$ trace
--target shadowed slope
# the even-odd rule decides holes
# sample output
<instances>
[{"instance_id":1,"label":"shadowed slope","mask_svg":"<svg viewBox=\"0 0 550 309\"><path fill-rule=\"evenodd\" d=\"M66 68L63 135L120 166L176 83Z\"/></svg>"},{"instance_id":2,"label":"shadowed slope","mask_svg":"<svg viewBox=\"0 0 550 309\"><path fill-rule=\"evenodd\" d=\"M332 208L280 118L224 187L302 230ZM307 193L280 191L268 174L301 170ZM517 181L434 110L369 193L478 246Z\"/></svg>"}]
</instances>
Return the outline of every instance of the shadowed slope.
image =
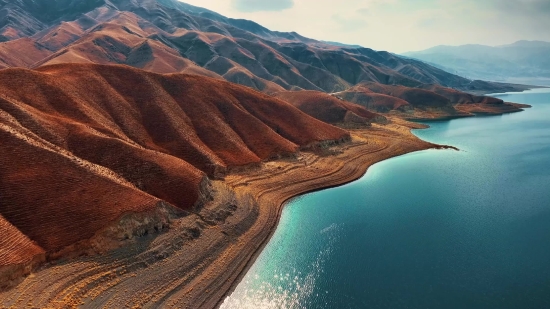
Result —
<instances>
[{"instance_id":1,"label":"shadowed slope","mask_svg":"<svg viewBox=\"0 0 550 309\"><path fill-rule=\"evenodd\" d=\"M107 4L105 0L89 0L85 1L77 0L50 0L46 1L36 0L0 0L0 15L2 18L0 25L0 41L4 41L31 36L42 30L46 29L60 20L71 20L99 6Z\"/></svg>"}]
</instances>

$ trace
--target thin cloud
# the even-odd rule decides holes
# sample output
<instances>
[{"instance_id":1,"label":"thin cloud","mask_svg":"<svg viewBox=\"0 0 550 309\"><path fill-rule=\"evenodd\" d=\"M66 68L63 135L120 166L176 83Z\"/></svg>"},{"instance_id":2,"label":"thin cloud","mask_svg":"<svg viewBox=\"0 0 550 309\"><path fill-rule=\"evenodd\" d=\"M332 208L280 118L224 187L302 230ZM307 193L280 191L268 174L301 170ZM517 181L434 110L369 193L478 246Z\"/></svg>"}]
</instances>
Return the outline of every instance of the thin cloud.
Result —
<instances>
[{"instance_id":1,"label":"thin cloud","mask_svg":"<svg viewBox=\"0 0 550 309\"><path fill-rule=\"evenodd\" d=\"M550 0L362 0L238 0L182 0L195 5L203 6L229 17L252 20L272 30L283 31L295 31L304 36L320 40L357 44L379 50L387 50L398 53L414 50L420 50L439 45L452 45L473 44L496 45L508 44L521 40L533 40L550 41L550 4Z\"/></svg>"},{"instance_id":2,"label":"thin cloud","mask_svg":"<svg viewBox=\"0 0 550 309\"><path fill-rule=\"evenodd\" d=\"M546 15L550 15L550 1L546 0L502 0L498 1L494 1L495 5L502 10L510 13L514 12L516 13L520 12L527 13L536 13Z\"/></svg>"},{"instance_id":3,"label":"thin cloud","mask_svg":"<svg viewBox=\"0 0 550 309\"><path fill-rule=\"evenodd\" d=\"M279 0L275 1L271 0L232 0L232 7L238 11L243 12L249 12L272 11L280 11L292 8L294 5L294 0Z\"/></svg>"},{"instance_id":4,"label":"thin cloud","mask_svg":"<svg viewBox=\"0 0 550 309\"><path fill-rule=\"evenodd\" d=\"M365 19L359 18L351 18L347 16L345 17L341 15L337 14L336 14L332 16L332 20L336 22L338 25L341 31L359 31L363 29L368 26L368 25Z\"/></svg>"}]
</instances>

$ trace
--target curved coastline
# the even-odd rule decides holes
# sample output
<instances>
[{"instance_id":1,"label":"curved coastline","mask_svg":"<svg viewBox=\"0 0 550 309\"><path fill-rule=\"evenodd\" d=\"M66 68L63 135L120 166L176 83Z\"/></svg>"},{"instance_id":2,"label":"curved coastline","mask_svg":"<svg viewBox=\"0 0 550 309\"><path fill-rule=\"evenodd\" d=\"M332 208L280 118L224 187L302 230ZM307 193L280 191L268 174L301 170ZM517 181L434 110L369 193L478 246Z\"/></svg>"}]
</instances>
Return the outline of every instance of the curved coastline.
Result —
<instances>
[{"instance_id":1,"label":"curved coastline","mask_svg":"<svg viewBox=\"0 0 550 309\"><path fill-rule=\"evenodd\" d=\"M287 273L292 273L293 269L307 274L311 270L309 264L312 262L309 257L310 253L313 254L313 258L315 258L315 253L322 249L325 244L321 241L320 245L315 235L320 230L334 222L342 224L342 225L347 224L348 220L356 217L353 217L357 209L350 214L343 215L340 218L340 211L344 210L346 204L350 204L355 205L354 202L345 199L341 200L337 197L339 196L336 192L333 196L329 191L324 194L309 197L298 203L287 215L286 211L282 219L285 223L283 224L275 235L275 239L270 244L269 240L266 250L270 253L261 255L259 265L254 266L245 279L248 282L240 284L236 292L228 302L229 306L222 306L222 308L239 308L238 304L242 301L242 304L254 304L266 302L269 299L279 299L286 300L287 294L280 294L272 288L276 289L279 284L277 278L273 280L273 275L279 275ZM384 181L376 179L378 186L373 185L374 181L368 176L364 180L368 187L372 184L375 191L367 190L371 192L365 200L361 200L363 204L370 205L378 205L377 202L384 201L395 201L392 199L382 198L380 199L372 198L378 194L372 192L384 192L384 187L394 183L393 182L396 178L397 173L401 169L416 165L417 164L412 162L420 162L422 167L427 170L432 170L430 167L429 162L434 162L432 159L448 155L450 156L450 160L442 159L443 165L449 169L436 168L444 179L453 168L452 162L461 162L452 159L458 159L467 158L467 162L471 163L476 160L481 163L480 165L486 164L488 157L491 162L494 161L490 158L496 149L514 149L513 140L523 140L522 136L535 136L540 139L539 134L533 135L543 124L548 126L548 120L544 118L544 113L548 113L548 104L535 105L539 103L548 103L548 98L546 95L543 102L538 99L526 100L530 103L538 110L534 114L534 110L528 111L522 115L514 115L513 118L491 117L492 119L483 115L476 120L474 119L458 122L451 125L446 124L448 121L444 121L440 124L435 124L436 130L427 132L415 132L420 138L434 142L443 143L450 143L458 145L467 150L466 152L471 152L471 155L465 153L461 154L457 153L453 154L449 152L445 154L444 153L438 154L437 152L425 152L422 154L417 156L411 156L421 160L415 161L414 158L409 161L402 161L408 159L399 159L402 165L396 164L393 171L393 177L388 177L387 175L391 172L385 172L385 178L380 175L380 179L385 179ZM345 256L349 252L358 253L353 250L348 250L350 244L354 245L354 243L349 241L345 243L348 247L344 246L340 246L331 258L338 262L332 263L328 269L329 275L319 275L320 278L318 284L316 282L314 289L321 294L326 289L328 289L334 297L334 293L340 292L342 293L337 295L347 295L346 290L342 290L342 288L331 290L331 286L345 287L350 290L351 285L349 286L343 283L347 279L352 279L343 275L343 280L338 274L346 272L342 270L347 270L347 264L343 264L340 262L352 262L355 260L348 260ZM480 204L479 207L483 206L487 206L488 213L503 214L503 218L511 214L501 209L507 206L511 206L513 210L512 205L519 205L521 209L529 208L528 204L516 203L524 200L523 199L522 194L517 192L525 192L526 187L517 186L522 181L531 185L531 182L524 180L516 181L516 188L523 188L516 192L516 196L505 194L499 194L502 196L510 197L510 201L515 201L508 205L494 196L489 195L489 190L482 189L478 192L473 190L467 191L472 188L469 186L460 186L460 179L456 188L461 187L462 192L461 196L468 196L467 192L472 192L472 196L477 195L474 193L483 194L484 198L486 194L491 197L486 199L485 204ZM495 128L493 134L497 134L501 133L502 138L499 139L495 138L496 142L493 145L500 146L504 146L504 148L492 148L492 144L491 142L487 149L484 148L487 137L493 135L488 135L480 141L471 140L471 133L481 128ZM526 218L524 223L521 219L518 220L523 223L517 223L518 234L527 236L532 235L533 229L531 226L531 212L527 211L525 212ZM478 168L479 174L471 173L471 171L466 170L465 174L472 175L477 175L477 182L469 177L462 178L462 183L475 183L479 183L480 180L484 180L487 170ZM521 172L515 172L501 176L495 184L498 183L508 182L509 179L516 179L515 177L506 177L514 174L514 173L523 175L527 170L521 169ZM324 212L322 206L324 200L331 200L326 206L332 210L336 219L331 215L316 214L320 212ZM300 290L295 290L294 282L292 280L288 283L282 283L283 289L286 292L293 293ZM516 242L520 242L523 247L523 241L527 241L527 239L520 237L514 240L504 239L508 236L504 236L501 238L506 240L501 243L509 245L513 248L512 244ZM525 147L525 151L519 154L512 151L511 157L518 159L525 153L531 153L530 151L534 149L540 149L533 145L533 148ZM534 167L533 174L528 175L536 175L531 179L535 182L541 183L538 177L543 174L538 173L540 167ZM545 139L533 141L529 140L523 144L525 146L530 143L541 146L544 140L548 140L548 135L544 134ZM526 250L527 253L524 254L525 262L530 261L531 257L537 251L533 249L533 251ZM532 303L538 303L545 302L544 299L547 299L543 295L539 295L533 298ZM340 233L339 237L343 237L347 238L352 235L354 236L357 234L350 234L352 230L355 232L357 229L349 229L345 229L347 234ZM295 253L294 251L290 252L284 248L289 248L295 250L302 251L302 249L308 252L307 254L299 253L296 258L292 257ZM445 197L450 196L448 192L453 192L454 186L452 183L451 185L446 187L451 189L451 191L446 190L436 191L443 193ZM355 190L365 190L363 186L350 186L349 191L343 189L344 195L354 190L350 189L355 187ZM490 166L491 170L495 170L495 167L505 167L507 162L508 161L504 160L498 164ZM370 264L370 268L377 266L381 259L385 259L383 255L379 255L378 259L374 263ZM526 233L522 234L519 233L519 226L523 226L523 224L530 227L525 229ZM546 271L548 268L544 265L543 260L538 260L539 266L543 266L539 269ZM517 282L513 280L533 280L528 275L521 279L517 278L518 279L509 278L510 281ZM488 229L485 225L480 228L481 235L485 235L485 231L489 234ZM420 200L425 200L426 194L430 194L431 192L419 190L424 194L420 195ZM493 227L495 231L502 231L500 228L508 229L508 225L504 224L500 227ZM363 282L368 282L370 287L374 286L378 287L376 280L366 281ZM324 305L326 300L326 299L320 299L318 303L314 300L310 303ZM537 201L540 206L544 206L544 199L535 200L535 196L531 202ZM526 295L521 296L517 294L518 298L515 301L525 301L527 297ZM506 192L513 192L509 187L503 186L498 186L502 190L506 190ZM491 209L491 203L496 203L493 201L498 201L496 205L503 205L503 207L495 207L495 209ZM501 270L507 271L507 263L502 263L500 271ZM438 129L442 129L443 132L450 132L448 135L444 134L438 135ZM498 296L490 300L495 303L499 303ZM461 137L456 139L446 139L450 136L456 137L454 136L457 135ZM547 179L548 173L548 169L543 169L541 173L545 173ZM309 237L292 236L301 234L303 232ZM538 121L542 123L536 127L531 124ZM477 213L473 213L475 218L472 221L477 223ZM371 247L366 247L370 250L373 244L378 244L374 241L369 243ZM548 194L534 194L533 195L538 197L547 195ZM474 203L470 204L461 203L461 205L475 205L476 208L478 205ZM533 265L533 270L537 265L537 261L532 261ZM408 187L401 182L399 188ZM385 271L380 271L379 277L373 276L379 279L381 274L383 275ZM498 236L493 243L500 243ZM330 263L325 261L326 265L321 269L326 270L326 266ZM479 166L472 164L468 166L473 166L472 170ZM500 292L504 293L508 290L501 288ZM456 134L453 130L460 130L460 134ZM545 219L544 214L548 214L546 210L541 214ZM528 128L529 129L525 132L520 131L524 128ZM502 249L500 246L496 252L500 253ZM472 199L465 198L463 201L472 201ZM394 213L396 209L392 209L388 213ZM536 221L539 225L544 223L541 221ZM520 216L514 211L513 216ZM358 221L353 220L352 222L357 225ZM309 299L307 295L301 300ZM358 267L350 268L359 271ZM508 235L505 233L497 233L500 235ZM544 272L542 271L540 276L544 277ZM524 267L532 264L527 264L523 263ZM385 234L380 233L381 237L383 238ZM385 170L385 168L381 168L377 171ZM403 200L408 202L410 200L405 198ZM496 216L489 216L490 218L499 217L495 215ZM521 267L518 262L518 269L522 268ZM416 190L412 189L411 192L417 192ZM514 200L514 197L518 197L518 200ZM369 216L369 210L365 213ZM535 223L533 223L535 227L539 226ZM491 259L485 259L485 261L491 261ZM446 276L442 276L443 280L445 280ZM356 283L354 279L349 281ZM312 293L313 297L315 297L315 292ZM492 287L489 289L496 289L498 288ZM448 173L441 173L442 170ZM367 231L371 232L374 231L370 229ZM544 235L548 236L548 234L540 233ZM340 253L344 255L338 257ZM392 286L390 281L388 286ZM534 291L532 295L537 295ZM403 249L400 253L404 254ZM300 240L294 240L295 237ZM481 237L484 241L487 239ZM354 271L350 274L356 274ZM432 177L430 178L437 179L436 177ZM393 193L390 191L389 196ZM390 243L395 244L392 240ZM463 129L467 126L467 130ZM545 152L548 148L544 148ZM536 165L540 166L540 162ZM415 205L419 205L418 201ZM456 206L460 204L452 204ZM508 218L504 221L508 222ZM304 257L308 255L308 259ZM452 265L450 269L454 269ZM294 275L290 275L292 279ZM341 300L337 296L336 299ZM473 151L474 148L478 151ZM281 207L286 207L286 204ZM478 126L474 125L476 122ZM427 156L423 154L428 153ZM433 174L426 174L431 176ZM447 213L453 215L454 213ZM493 252L488 254L495 254ZM358 297L360 295L354 294ZM535 118L535 114L538 114ZM519 160L513 160L517 162ZM359 208L361 206L355 206ZM542 232L536 229L534 230ZM504 153L502 156L505 157ZM365 254L364 250L362 253ZM298 279L300 283L302 282ZM335 298L329 297L331 299Z\"/></svg>"},{"instance_id":2,"label":"curved coastline","mask_svg":"<svg viewBox=\"0 0 550 309\"><path fill-rule=\"evenodd\" d=\"M15 288L0 295L0 306L10 307L29 302L36 307L56 307L63 302L67 307L94 308L102 307L117 308L128 305L144 308L174 307L183 308L218 308L238 285L268 243L278 226L282 211L289 199L307 193L341 185L360 179L372 165L384 160L417 151L432 149L457 149L450 146L437 145L423 140L412 133L411 129L421 129L429 126L403 120L399 118L392 118L390 123L352 130L352 141L326 149L300 153L297 158L283 158L276 161L265 162L261 168L239 171L227 176L224 181L218 181L215 190L219 194L202 211L173 221L169 230L162 234L145 236L132 245L101 256L82 257L49 265L39 270ZM229 215L228 209L232 214L217 221L216 214L221 212ZM230 205L240 205L232 210Z\"/></svg>"},{"instance_id":3,"label":"curved coastline","mask_svg":"<svg viewBox=\"0 0 550 309\"><path fill-rule=\"evenodd\" d=\"M405 143L401 143L396 139L392 141L394 144L381 150L373 152L365 152L347 161L330 175L313 178L305 181L291 184L292 188L281 189L279 194L275 194L277 200L270 202L275 205L275 219L264 226L264 236L261 240L257 240L255 244L250 245L254 248L246 262L235 266L238 270L238 274L231 283L226 291L217 301L213 307L212 304L204 303L205 308L217 308L221 306L225 300L235 289L255 262L271 239L279 224L282 212L285 207L290 200L298 196L318 191L341 186L357 180L364 176L371 166L382 161L418 151L433 149L448 149L459 150L455 147L430 143L419 138L410 131L413 129L426 129L430 127L417 123L405 122L399 121L408 131L405 138L401 136ZM258 196L260 206L263 204L263 195Z\"/></svg>"},{"instance_id":4,"label":"curved coastline","mask_svg":"<svg viewBox=\"0 0 550 309\"><path fill-rule=\"evenodd\" d=\"M300 154L295 158L285 158L263 163L261 168L233 172L222 181L215 181L213 199L199 212L172 221L168 230L157 235L149 235L134 239L133 245L125 246L104 255L78 257L73 260L61 261L46 265L34 273L13 289L0 293L0 307L16 307L22 304L31 304L36 307L51 307L86 308L118 308L126 306L145 308L217 308L236 287L268 243L277 227L285 204L289 199L305 193L345 184L362 177L370 166L383 160L415 151L437 148L452 148L425 142L413 134L410 129L420 129L428 126L395 118L389 123L352 130L352 140L347 143Z\"/></svg>"},{"instance_id":5,"label":"curved coastline","mask_svg":"<svg viewBox=\"0 0 550 309\"><path fill-rule=\"evenodd\" d=\"M392 119L408 129L409 138L416 139L425 145L418 145L418 149L413 147L403 152L385 153L374 158L368 158L373 153L368 153L354 160L346 161L347 166L357 165L353 171L346 171L340 170L335 174L325 178L324 177L312 179L312 183L307 186L298 185L295 192L280 195L278 201L277 213L275 222L266 228L269 233L254 251L246 264L237 266L239 270L239 274L233 281L229 288L225 293L217 302L214 308L219 308L224 302L227 297L231 295L262 252L271 239L279 224L282 211L288 202L292 199L301 195L341 186L357 180L364 176L371 166L382 161L415 152L431 149L449 149L460 151L457 147L446 145L440 145L431 143L423 140L412 133L412 129L428 129L430 126L421 122L447 121L469 117L486 116L496 116L509 113L520 112L524 109L505 111L481 113L473 113L469 115L451 116L446 117L407 119L404 120ZM530 108L530 105L522 104L515 104L515 106L526 108ZM344 174L342 178L337 177L340 173Z\"/></svg>"}]
</instances>

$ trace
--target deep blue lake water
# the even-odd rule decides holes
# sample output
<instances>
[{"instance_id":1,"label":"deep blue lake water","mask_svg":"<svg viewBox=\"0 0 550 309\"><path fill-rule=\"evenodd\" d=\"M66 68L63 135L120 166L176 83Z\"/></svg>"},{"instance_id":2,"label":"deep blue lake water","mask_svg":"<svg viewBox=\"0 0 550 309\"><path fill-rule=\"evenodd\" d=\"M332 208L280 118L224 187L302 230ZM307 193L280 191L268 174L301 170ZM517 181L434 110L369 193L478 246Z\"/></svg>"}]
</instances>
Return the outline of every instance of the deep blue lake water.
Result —
<instances>
[{"instance_id":1,"label":"deep blue lake water","mask_svg":"<svg viewBox=\"0 0 550 309\"><path fill-rule=\"evenodd\" d=\"M350 184L305 195L293 200L286 206L275 234L237 289L226 301L222 308L525 308L550 308L550 89L498 95L507 101L532 104L533 108L523 112L499 116L469 118L429 123L431 129L414 131L420 138L433 142L456 146L462 150L431 150L414 153L384 161L371 167L364 177Z\"/></svg>"}]
</instances>

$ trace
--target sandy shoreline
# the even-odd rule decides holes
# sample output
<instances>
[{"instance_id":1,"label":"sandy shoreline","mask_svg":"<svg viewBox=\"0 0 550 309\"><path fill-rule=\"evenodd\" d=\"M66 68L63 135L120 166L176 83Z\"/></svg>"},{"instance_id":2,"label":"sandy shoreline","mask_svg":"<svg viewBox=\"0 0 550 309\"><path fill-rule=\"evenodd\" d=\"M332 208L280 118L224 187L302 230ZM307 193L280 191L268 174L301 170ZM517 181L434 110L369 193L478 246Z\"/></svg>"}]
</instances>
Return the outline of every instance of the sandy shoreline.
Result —
<instances>
[{"instance_id":1,"label":"sandy shoreline","mask_svg":"<svg viewBox=\"0 0 550 309\"><path fill-rule=\"evenodd\" d=\"M83 257L46 266L25 280L15 288L0 294L0 308L27 306L61 308L162 308L217 308L235 288L259 255L275 231L285 204L291 198L309 192L345 184L362 177L370 166L383 160L416 151L442 147L419 139L410 132L411 128L421 128L425 126L395 118L388 124L352 131L353 142L331 148L321 153L302 152L297 159L286 159L265 163L262 168L229 175L224 181L216 183L214 199L200 213L174 220L169 231L159 235L149 235L135 243L101 256Z\"/></svg>"}]
</instances>

